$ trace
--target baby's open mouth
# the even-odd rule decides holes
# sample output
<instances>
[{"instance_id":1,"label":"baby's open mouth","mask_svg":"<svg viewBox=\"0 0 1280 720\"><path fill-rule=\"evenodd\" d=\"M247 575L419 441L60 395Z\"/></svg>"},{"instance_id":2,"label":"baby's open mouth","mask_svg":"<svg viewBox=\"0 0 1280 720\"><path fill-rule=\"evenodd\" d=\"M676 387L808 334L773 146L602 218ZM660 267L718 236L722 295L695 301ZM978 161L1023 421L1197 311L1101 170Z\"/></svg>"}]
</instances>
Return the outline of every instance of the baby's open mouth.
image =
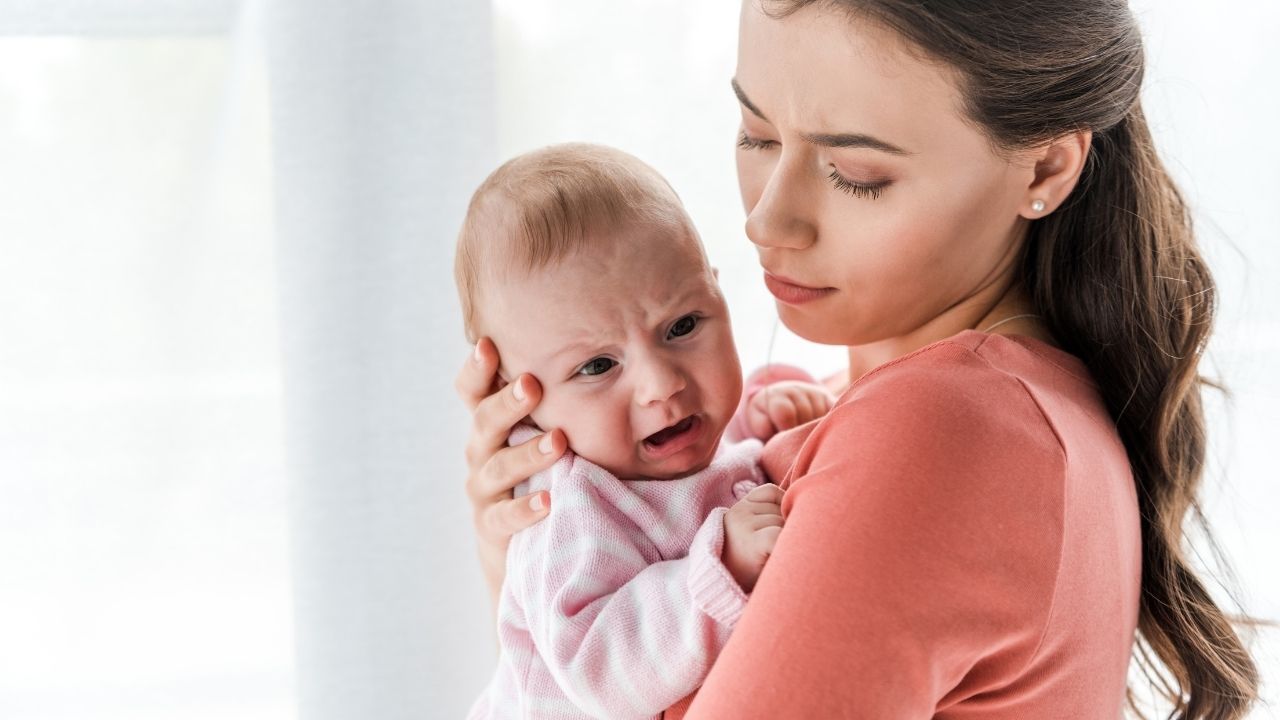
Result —
<instances>
[{"instance_id":1,"label":"baby's open mouth","mask_svg":"<svg viewBox=\"0 0 1280 720\"><path fill-rule=\"evenodd\" d=\"M655 447L661 447L672 439L681 435L689 431L693 426L695 420L695 416L688 416L676 424L663 429L647 437L644 442L649 445Z\"/></svg>"}]
</instances>

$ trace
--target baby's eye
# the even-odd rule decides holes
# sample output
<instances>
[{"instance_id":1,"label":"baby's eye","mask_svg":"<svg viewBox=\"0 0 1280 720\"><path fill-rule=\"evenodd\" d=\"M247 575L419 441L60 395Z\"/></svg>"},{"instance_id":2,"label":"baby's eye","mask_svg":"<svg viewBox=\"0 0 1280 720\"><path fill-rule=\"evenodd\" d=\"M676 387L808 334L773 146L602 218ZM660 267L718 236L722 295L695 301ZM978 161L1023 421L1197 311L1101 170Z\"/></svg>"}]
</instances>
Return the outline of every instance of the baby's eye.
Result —
<instances>
[{"instance_id":1,"label":"baby's eye","mask_svg":"<svg viewBox=\"0 0 1280 720\"><path fill-rule=\"evenodd\" d=\"M597 376L605 373L618 363L614 360L604 357L598 357L589 361L579 369L578 374L588 376Z\"/></svg>"},{"instance_id":2,"label":"baby's eye","mask_svg":"<svg viewBox=\"0 0 1280 720\"><path fill-rule=\"evenodd\" d=\"M686 315L677 320L673 325L669 331L669 337L678 337L687 335L692 332L697 325L698 321L697 316L691 315Z\"/></svg>"}]
</instances>

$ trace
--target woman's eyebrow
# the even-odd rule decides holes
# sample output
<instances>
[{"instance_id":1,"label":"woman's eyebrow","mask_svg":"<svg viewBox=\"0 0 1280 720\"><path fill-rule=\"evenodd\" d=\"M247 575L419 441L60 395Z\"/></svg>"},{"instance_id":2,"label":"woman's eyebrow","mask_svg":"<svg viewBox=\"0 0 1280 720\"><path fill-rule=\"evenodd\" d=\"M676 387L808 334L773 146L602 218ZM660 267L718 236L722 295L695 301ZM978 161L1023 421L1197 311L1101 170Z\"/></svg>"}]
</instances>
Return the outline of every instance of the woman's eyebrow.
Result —
<instances>
[{"instance_id":1,"label":"woman's eyebrow","mask_svg":"<svg viewBox=\"0 0 1280 720\"><path fill-rule=\"evenodd\" d=\"M877 150L890 154L903 156L915 154L904 149L870 135L858 133L801 133L801 137L807 142L821 146L836 148L865 148ZM740 103L748 110L765 122L770 122L747 96L734 77L731 81L732 88Z\"/></svg>"},{"instance_id":2,"label":"woman's eyebrow","mask_svg":"<svg viewBox=\"0 0 1280 720\"><path fill-rule=\"evenodd\" d=\"M899 147L865 134L851 133L832 134L824 133L801 133L801 138L810 143L826 147L841 148L869 148L896 155L909 155L914 154Z\"/></svg>"},{"instance_id":3,"label":"woman's eyebrow","mask_svg":"<svg viewBox=\"0 0 1280 720\"><path fill-rule=\"evenodd\" d=\"M731 84L732 88L740 103L751 112L762 120L769 122L767 118L762 113L748 98L737 82L735 78L731 78Z\"/></svg>"}]
</instances>

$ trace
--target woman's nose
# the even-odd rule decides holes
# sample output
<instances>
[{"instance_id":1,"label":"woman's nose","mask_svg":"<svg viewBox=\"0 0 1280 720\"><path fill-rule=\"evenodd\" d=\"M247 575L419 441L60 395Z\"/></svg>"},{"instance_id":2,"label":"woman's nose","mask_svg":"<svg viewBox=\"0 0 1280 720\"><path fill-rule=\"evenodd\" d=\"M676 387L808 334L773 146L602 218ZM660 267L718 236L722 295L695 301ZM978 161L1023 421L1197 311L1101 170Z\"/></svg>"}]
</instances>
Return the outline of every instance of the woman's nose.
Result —
<instances>
[{"instance_id":1,"label":"woman's nose","mask_svg":"<svg viewBox=\"0 0 1280 720\"><path fill-rule=\"evenodd\" d=\"M746 222L746 233L751 242L761 248L778 248L801 249L808 247L816 240L816 227L812 219L813 194L819 190L806 186L803 168L797 160L783 157L773 166L771 174L759 199L750 210Z\"/></svg>"},{"instance_id":2,"label":"woman's nose","mask_svg":"<svg viewBox=\"0 0 1280 720\"><path fill-rule=\"evenodd\" d=\"M646 406L667 401L683 390L688 385L684 374L677 366L670 363L659 361L644 364L639 370L639 376L636 381L636 402L641 406Z\"/></svg>"}]
</instances>

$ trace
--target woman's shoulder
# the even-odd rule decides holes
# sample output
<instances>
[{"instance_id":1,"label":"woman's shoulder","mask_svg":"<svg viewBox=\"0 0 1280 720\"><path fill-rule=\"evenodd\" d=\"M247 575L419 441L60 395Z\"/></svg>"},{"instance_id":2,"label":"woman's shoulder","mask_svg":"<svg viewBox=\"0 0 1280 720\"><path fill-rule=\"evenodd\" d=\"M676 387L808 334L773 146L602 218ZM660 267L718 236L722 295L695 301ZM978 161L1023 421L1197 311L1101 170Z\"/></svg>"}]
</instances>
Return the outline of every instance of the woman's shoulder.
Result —
<instances>
[{"instance_id":1,"label":"woman's shoulder","mask_svg":"<svg viewBox=\"0 0 1280 720\"><path fill-rule=\"evenodd\" d=\"M972 330L965 330L953 336L932 343L874 368L850 385L849 391L868 386L898 383L916 386L929 383L952 384L986 384L999 387L1005 385L1004 379L1010 377L1029 378L1045 375L1052 375L1081 389L1096 390L1097 386L1084 363L1077 357L1044 341L1026 336L990 334Z\"/></svg>"},{"instance_id":2,"label":"woman's shoulder","mask_svg":"<svg viewBox=\"0 0 1280 720\"><path fill-rule=\"evenodd\" d=\"M1066 452L1054 425L1016 367L985 356L967 337L960 342L940 341L865 374L847 390L829 414L805 438L785 479L784 513L807 505L815 517L828 514L823 508L860 508L874 515L889 514L897 527L925 527L960 544L981 537L986 543L1015 541L1037 559L1052 558L1060 547L1068 474Z\"/></svg>"},{"instance_id":3,"label":"woman's shoulder","mask_svg":"<svg viewBox=\"0 0 1280 720\"><path fill-rule=\"evenodd\" d=\"M1029 347L1017 339L967 331L890 361L863 375L843 393L828 416L816 424L797 457L797 475L808 465L848 461L897 465L908 463L917 469L964 468L975 474L991 476L1015 468L1042 478L1063 476L1066 452L1060 427L1098 414L1100 404L1082 363L1074 367L1066 353L1062 359L1045 354L1045 348ZM1063 410L1083 403L1091 407L1084 413Z\"/></svg>"},{"instance_id":4,"label":"woman's shoulder","mask_svg":"<svg viewBox=\"0 0 1280 720\"><path fill-rule=\"evenodd\" d=\"M1042 439L1062 451L1059 428L1065 422L1109 422L1097 388L1083 362L1068 353L1039 340L1018 336L1002 336L967 330L876 367L858 379L840 396L830 417L833 425L858 422L868 415L910 437L947 432L1003 444Z\"/></svg>"}]
</instances>

